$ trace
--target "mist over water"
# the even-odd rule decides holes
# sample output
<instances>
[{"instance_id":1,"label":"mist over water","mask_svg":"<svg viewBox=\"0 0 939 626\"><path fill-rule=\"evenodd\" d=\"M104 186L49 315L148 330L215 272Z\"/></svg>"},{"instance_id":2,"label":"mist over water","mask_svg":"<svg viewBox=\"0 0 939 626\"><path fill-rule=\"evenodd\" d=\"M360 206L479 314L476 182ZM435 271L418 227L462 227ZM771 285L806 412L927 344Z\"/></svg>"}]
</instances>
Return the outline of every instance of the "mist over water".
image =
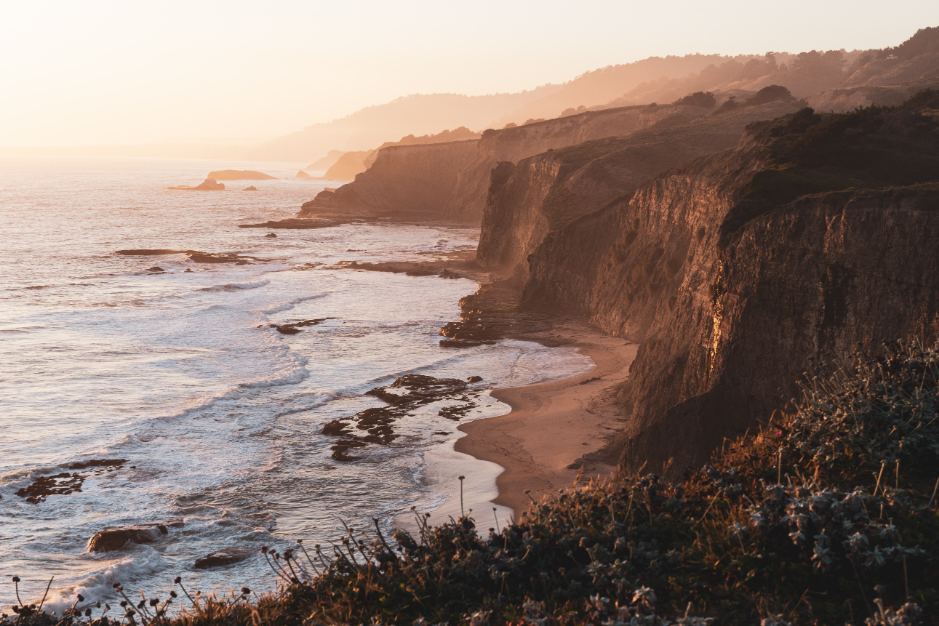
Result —
<instances>
[{"instance_id":1,"label":"mist over water","mask_svg":"<svg viewBox=\"0 0 939 626\"><path fill-rule=\"evenodd\" d=\"M438 416L439 403L426 406L395 424L400 437L388 448L375 445L356 451L359 461L342 464L329 456L333 439L319 432L326 422L382 403L364 392L407 372L462 378L483 376L467 420L504 413L508 408L487 395L489 385L515 385L563 375L587 367L588 360L574 351L515 341L459 350L438 347L438 327L459 315L458 299L476 289L474 282L328 268L339 260L420 259L475 246L476 229L351 225L319 230L283 230L267 239L267 230L237 228L241 224L291 216L324 185L290 180L226 182L226 192L169 191L167 185L198 183L213 164L196 161L39 160L23 162L0 161L0 404L0 575L20 575L27 583L27 595L40 595L46 579L55 574L54 600L81 589L87 597L106 599L115 580L130 588L165 594L179 574L195 589L225 591L243 584L262 591L274 582L257 550L263 545L284 546L298 538L323 543L341 534L340 520L365 530L377 516L386 527L412 506L431 511L458 490L454 475L468 474L469 505L486 511L482 526L488 526L495 466L471 462L451 451L458 423ZM88 473L80 491L30 503L15 493L38 477L69 471L67 465L94 459L127 459L120 469ZM99 529L143 523L169 524L169 535L155 544L95 555L86 551L86 541ZM117 256L116 249L155 248L239 253L260 259L248 265L192 263L184 255ZM252 557L225 569L194 571L193 561L214 551L234 547L252 550ZM270 324L328 318L291 336L279 334ZM238 164L288 178L296 167ZM0 605L10 604L12 590L0 586ZM250 183L260 191L241 192Z\"/></svg>"}]
</instances>

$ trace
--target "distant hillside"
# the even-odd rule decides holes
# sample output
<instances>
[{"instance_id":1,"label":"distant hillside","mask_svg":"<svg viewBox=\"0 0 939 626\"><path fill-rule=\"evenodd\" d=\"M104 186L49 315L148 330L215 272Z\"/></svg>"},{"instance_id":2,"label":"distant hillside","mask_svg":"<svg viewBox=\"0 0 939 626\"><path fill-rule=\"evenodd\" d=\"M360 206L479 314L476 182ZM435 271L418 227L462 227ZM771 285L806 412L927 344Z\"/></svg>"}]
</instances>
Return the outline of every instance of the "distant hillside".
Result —
<instances>
[{"instance_id":1,"label":"distant hillside","mask_svg":"<svg viewBox=\"0 0 939 626\"><path fill-rule=\"evenodd\" d=\"M330 122L311 125L300 131L274 139L251 149L249 157L260 159L277 159L309 161L331 150L370 150L388 141L394 141L409 134L420 135L434 134L447 129L463 126L478 130L488 128L494 120L501 118L509 111L519 109L550 94L557 86L545 86L532 91L510 94L471 96L452 94L409 95L381 105L368 107L343 118Z\"/></svg>"},{"instance_id":2,"label":"distant hillside","mask_svg":"<svg viewBox=\"0 0 939 626\"><path fill-rule=\"evenodd\" d=\"M686 56L654 57L631 63L611 66L587 72L564 84L546 85L524 92L476 96L452 94L411 95L363 109L336 121L317 124L251 148L247 156L262 159L288 159L308 161L331 150L367 150L406 135L429 135L462 125L476 131L545 118L552 118L578 110L653 103L667 103L699 90L720 93L753 92L769 85L782 85L817 109L843 111L869 104L895 105L909 97L915 88L939 84L939 27L921 29L912 38L896 47L869 51L818 51L732 56L691 54Z\"/></svg>"},{"instance_id":3,"label":"distant hillside","mask_svg":"<svg viewBox=\"0 0 939 626\"><path fill-rule=\"evenodd\" d=\"M668 102L693 91L713 91L717 92L754 91L770 85L780 85L789 89L795 96L804 98L816 109L830 111L845 111L870 104L896 105L924 86L939 85L939 26L921 29L900 46L879 50L857 51L810 51L797 54L771 53L758 57L728 59L709 65L696 74L677 78L660 77L656 80L636 87L610 102L611 105L628 105L653 102Z\"/></svg>"},{"instance_id":4,"label":"distant hillside","mask_svg":"<svg viewBox=\"0 0 939 626\"><path fill-rule=\"evenodd\" d=\"M312 125L300 131L269 141L253 149L251 156L255 158L297 159L307 161L334 149L347 151L368 149L409 134L420 135L435 134L445 129L463 126L478 131L545 117L557 117L567 108L603 106L619 96L652 80L685 78L728 58L717 55L689 55L681 57L655 57L627 64L612 66L588 72L564 84L542 86L532 90L517 93L474 96L448 94L410 95L383 104L365 108L339 120Z\"/></svg>"}]
</instances>

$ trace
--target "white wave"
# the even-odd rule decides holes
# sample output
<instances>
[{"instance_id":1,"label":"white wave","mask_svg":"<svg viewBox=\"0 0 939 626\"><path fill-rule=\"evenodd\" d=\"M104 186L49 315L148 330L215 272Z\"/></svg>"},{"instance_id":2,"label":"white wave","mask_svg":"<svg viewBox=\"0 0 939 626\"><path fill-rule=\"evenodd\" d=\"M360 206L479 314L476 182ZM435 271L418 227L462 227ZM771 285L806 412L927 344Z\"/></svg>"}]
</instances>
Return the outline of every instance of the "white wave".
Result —
<instances>
[{"instance_id":1,"label":"white wave","mask_svg":"<svg viewBox=\"0 0 939 626\"><path fill-rule=\"evenodd\" d=\"M198 291L203 292L230 292L254 289L260 288L270 284L270 280L263 280L261 281L242 283L229 283L200 288Z\"/></svg>"}]
</instances>

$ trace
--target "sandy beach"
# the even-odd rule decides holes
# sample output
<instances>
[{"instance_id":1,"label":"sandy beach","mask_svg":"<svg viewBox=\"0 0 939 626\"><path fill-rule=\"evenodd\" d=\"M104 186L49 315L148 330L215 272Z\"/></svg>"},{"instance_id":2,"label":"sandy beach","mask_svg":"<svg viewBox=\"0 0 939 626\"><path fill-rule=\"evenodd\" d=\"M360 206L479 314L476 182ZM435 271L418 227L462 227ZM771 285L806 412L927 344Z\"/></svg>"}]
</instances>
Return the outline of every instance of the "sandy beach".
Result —
<instances>
[{"instance_id":1,"label":"sandy beach","mask_svg":"<svg viewBox=\"0 0 939 626\"><path fill-rule=\"evenodd\" d=\"M557 346L573 346L593 361L594 367L576 375L526 386L493 389L492 396L512 407L510 413L464 424L458 428L467 434L455 442L454 450L504 468L495 481L499 494L492 502L511 509L518 520L532 501L573 485L576 480L608 475L616 468L617 453L606 448L612 437L624 431L624 419L614 401L616 389L627 377L639 344L604 334L582 322L548 318L520 319L514 326L497 316L506 294L493 289L484 305L486 322L500 324L506 336ZM423 275L461 276L478 282L484 288L493 286L493 277L475 263L475 251L460 251L436 260L358 264L349 268L354 269ZM515 310L509 305L502 313Z\"/></svg>"},{"instance_id":2,"label":"sandy beach","mask_svg":"<svg viewBox=\"0 0 939 626\"><path fill-rule=\"evenodd\" d=\"M623 430L623 419L613 403L614 388L625 379L638 346L623 339L606 336L584 325L563 323L541 335L525 339L575 346L595 362L594 368L578 375L522 387L497 389L492 392L493 396L513 407L508 414L459 426L467 435L456 442L456 450L504 467L497 480L499 495L495 502L513 509L518 520L530 503L529 497L536 499L569 486L579 477L586 479L607 474L614 470L616 459L602 452L609 439L603 433L612 435Z\"/></svg>"}]
</instances>

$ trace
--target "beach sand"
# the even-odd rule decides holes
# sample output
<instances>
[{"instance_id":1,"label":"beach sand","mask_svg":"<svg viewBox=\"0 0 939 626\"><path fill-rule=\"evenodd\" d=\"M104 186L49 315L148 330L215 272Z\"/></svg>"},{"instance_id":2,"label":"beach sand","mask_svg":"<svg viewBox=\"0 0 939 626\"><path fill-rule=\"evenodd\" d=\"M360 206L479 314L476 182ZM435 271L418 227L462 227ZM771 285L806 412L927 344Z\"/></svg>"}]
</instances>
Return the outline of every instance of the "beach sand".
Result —
<instances>
[{"instance_id":1,"label":"beach sand","mask_svg":"<svg viewBox=\"0 0 939 626\"><path fill-rule=\"evenodd\" d=\"M570 323L558 325L542 334L524 338L557 345L573 345L594 361L595 367L578 375L522 387L495 389L492 396L512 406L511 412L502 416L480 420L459 426L467 435L456 442L455 450L501 465L505 469L497 478L498 496L494 502L512 508L518 520L530 503L529 496L535 500L572 485L575 480L607 475L615 469L616 453L604 450L611 436L623 431L624 419L614 403L615 387L626 379L638 346L623 339L606 336L584 325Z\"/></svg>"},{"instance_id":2,"label":"beach sand","mask_svg":"<svg viewBox=\"0 0 939 626\"><path fill-rule=\"evenodd\" d=\"M458 428L466 434L455 442L453 451L502 466L503 470L496 479L497 497L491 502L512 510L518 520L532 501L573 485L575 481L608 475L616 469L619 450L610 445L612 438L624 432L626 421L615 402L616 388L626 379L639 344L604 334L584 323L537 314L533 317L517 314L512 304L504 302L507 292L494 289L482 304L487 321L499 325L502 336L556 346L574 346L594 362L594 367L577 375L526 386L494 389L491 395L512 407L509 413L464 424ZM484 287L493 287L493 277L475 263L475 251L460 251L435 260L339 265L351 269L427 275L459 276L475 280ZM450 515L459 510L451 503L440 508ZM450 462L456 464L459 453Z\"/></svg>"}]
</instances>

